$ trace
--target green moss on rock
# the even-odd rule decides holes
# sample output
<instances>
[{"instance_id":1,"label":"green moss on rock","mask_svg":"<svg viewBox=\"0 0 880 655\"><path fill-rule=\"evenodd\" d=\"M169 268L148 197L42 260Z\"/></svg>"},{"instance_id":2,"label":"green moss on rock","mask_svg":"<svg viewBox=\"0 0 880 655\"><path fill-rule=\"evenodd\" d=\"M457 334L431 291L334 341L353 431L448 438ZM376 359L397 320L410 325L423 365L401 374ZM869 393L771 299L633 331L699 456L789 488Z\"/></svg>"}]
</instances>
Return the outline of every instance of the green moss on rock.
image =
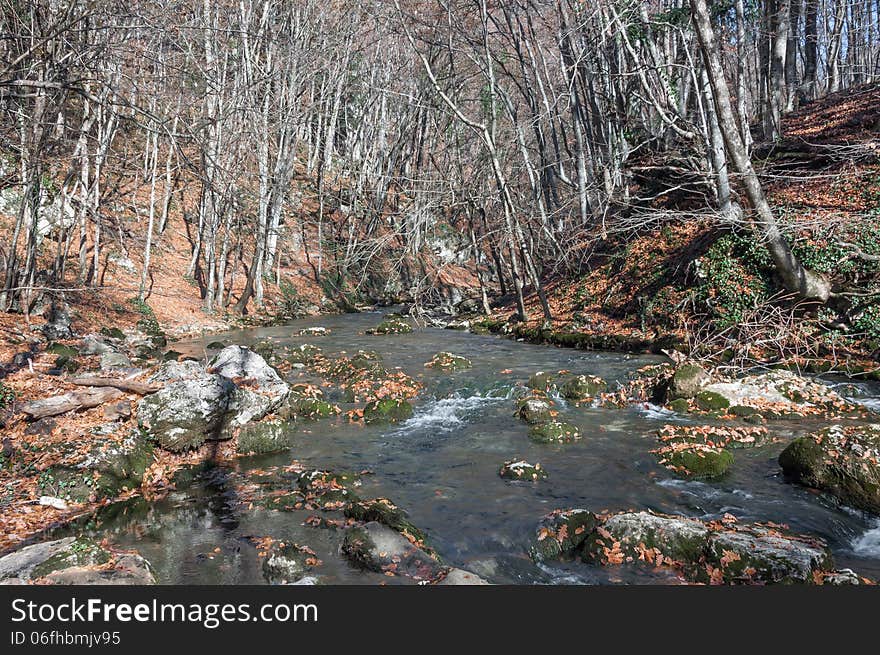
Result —
<instances>
[{"instance_id":1,"label":"green moss on rock","mask_svg":"<svg viewBox=\"0 0 880 655\"><path fill-rule=\"evenodd\" d=\"M552 420L547 422L534 425L530 428L529 437L534 441L538 443L570 443L580 438L580 432L576 425L560 421Z\"/></svg>"},{"instance_id":2,"label":"green moss on rock","mask_svg":"<svg viewBox=\"0 0 880 655\"><path fill-rule=\"evenodd\" d=\"M364 412L363 416L366 423L398 422L403 421L411 417L413 413L412 405L407 400L392 398L386 398L370 401L364 408Z\"/></svg>"},{"instance_id":3,"label":"green moss on rock","mask_svg":"<svg viewBox=\"0 0 880 655\"><path fill-rule=\"evenodd\" d=\"M730 407L730 402L723 396L717 392L709 391L702 391L695 395L695 400L699 408L705 411L711 411L724 410Z\"/></svg>"}]
</instances>

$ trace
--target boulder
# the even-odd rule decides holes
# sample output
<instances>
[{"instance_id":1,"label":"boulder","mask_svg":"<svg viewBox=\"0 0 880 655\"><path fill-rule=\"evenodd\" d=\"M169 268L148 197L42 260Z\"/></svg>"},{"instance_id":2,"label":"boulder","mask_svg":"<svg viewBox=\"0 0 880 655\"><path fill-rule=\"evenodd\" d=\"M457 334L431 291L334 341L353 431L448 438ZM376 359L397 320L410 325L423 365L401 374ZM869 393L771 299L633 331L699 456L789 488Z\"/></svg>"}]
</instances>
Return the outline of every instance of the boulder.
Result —
<instances>
[{"instance_id":1,"label":"boulder","mask_svg":"<svg viewBox=\"0 0 880 655\"><path fill-rule=\"evenodd\" d=\"M546 422L550 420L552 416L551 404L549 400L539 397L532 396L519 400L517 408L517 416L522 420L528 424L533 425Z\"/></svg>"},{"instance_id":2,"label":"boulder","mask_svg":"<svg viewBox=\"0 0 880 655\"><path fill-rule=\"evenodd\" d=\"M571 555L582 545L598 524L598 520L595 514L584 509L571 509L567 510L557 510L543 517L540 522L534 539L528 552L534 561L539 562L555 559L567 555Z\"/></svg>"},{"instance_id":3,"label":"boulder","mask_svg":"<svg viewBox=\"0 0 880 655\"><path fill-rule=\"evenodd\" d=\"M585 556L606 563L621 563L628 557L636 560L643 559L646 551L662 555L664 559L683 563L694 568L702 561L708 541L709 531L706 525L700 521L686 518L663 516L643 511L616 514L605 520L589 538L585 546Z\"/></svg>"},{"instance_id":4,"label":"boulder","mask_svg":"<svg viewBox=\"0 0 880 655\"><path fill-rule=\"evenodd\" d=\"M831 425L815 434L795 439L780 455L778 461L786 476L804 485L825 491L849 506L875 513L880 514L880 425L860 426Z\"/></svg>"},{"instance_id":5,"label":"boulder","mask_svg":"<svg viewBox=\"0 0 880 655\"><path fill-rule=\"evenodd\" d=\"M596 376L588 375L576 375L566 379L559 388L560 395L566 399L575 402L582 402L589 401L605 391L607 388L607 384L603 379Z\"/></svg>"},{"instance_id":6,"label":"boulder","mask_svg":"<svg viewBox=\"0 0 880 655\"><path fill-rule=\"evenodd\" d=\"M314 552L309 548L295 544L276 543L272 545L262 566L264 576L268 582L274 584L283 583L287 584L297 582L303 579L319 562Z\"/></svg>"},{"instance_id":7,"label":"boulder","mask_svg":"<svg viewBox=\"0 0 880 655\"><path fill-rule=\"evenodd\" d=\"M258 354L244 347L233 345L221 350L209 364L208 371L236 382L235 388L228 405L228 424L233 427L243 425L253 420L258 420L280 406L288 398L289 388L274 369Z\"/></svg>"},{"instance_id":8,"label":"boulder","mask_svg":"<svg viewBox=\"0 0 880 655\"><path fill-rule=\"evenodd\" d=\"M230 411L231 399L236 389L235 384L228 378L215 374L200 373L195 377L170 382L159 391L139 400L137 415L140 426L162 447L173 452L180 452L200 446L209 439L220 439L229 437L224 430L226 418Z\"/></svg>"},{"instance_id":9,"label":"boulder","mask_svg":"<svg viewBox=\"0 0 880 655\"><path fill-rule=\"evenodd\" d=\"M747 525L711 533L708 543L707 559L718 566L725 583L814 583L817 574L830 570L833 566L830 552L821 542L792 536L770 527L759 525Z\"/></svg>"},{"instance_id":10,"label":"boulder","mask_svg":"<svg viewBox=\"0 0 880 655\"><path fill-rule=\"evenodd\" d=\"M447 352L438 352L431 360L425 364L425 367L437 370L450 372L468 369L472 367L472 362L467 358Z\"/></svg>"},{"instance_id":11,"label":"boulder","mask_svg":"<svg viewBox=\"0 0 880 655\"><path fill-rule=\"evenodd\" d=\"M673 443L652 451L658 456L660 464L671 470L679 476L684 478L704 480L711 480L719 478L726 474L734 460L732 453L726 449L697 443L685 443Z\"/></svg>"},{"instance_id":12,"label":"boulder","mask_svg":"<svg viewBox=\"0 0 880 655\"><path fill-rule=\"evenodd\" d=\"M412 332L412 327L404 319L393 317L387 318L373 328L368 329L365 333L373 335L403 334Z\"/></svg>"},{"instance_id":13,"label":"boulder","mask_svg":"<svg viewBox=\"0 0 880 655\"><path fill-rule=\"evenodd\" d=\"M677 367L669 382L668 396L669 400L684 399L692 398L698 394L704 385L708 383L709 379L709 374L704 368L697 364L693 363L684 363Z\"/></svg>"},{"instance_id":14,"label":"boulder","mask_svg":"<svg viewBox=\"0 0 880 655\"><path fill-rule=\"evenodd\" d=\"M344 508L344 515L349 518L365 522L377 522L387 526L415 541L423 543L426 539L426 535L418 528L409 521L407 513L395 505L388 498L378 498L369 500L351 502Z\"/></svg>"},{"instance_id":15,"label":"boulder","mask_svg":"<svg viewBox=\"0 0 880 655\"><path fill-rule=\"evenodd\" d=\"M40 579L41 583L61 585L153 585L157 583L155 573L147 560L136 554L124 553L114 557L112 566L94 567L77 566L55 571Z\"/></svg>"},{"instance_id":16,"label":"boulder","mask_svg":"<svg viewBox=\"0 0 880 655\"><path fill-rule=\"evenodd\" d=\"M363 418L366 423L371 423L398 422L406 420L412 416L413 412L412 405L406 400L394 398L384 398L371 401L364 408Z\"/></svg>"},{"instance_id":17,"label":"boulder","mask_svg":"<svg viewBox=\"0 0 880 655\"><path fill-rule=\"evenodd\" d=\"M434 583L439 586L467 586L490 585L488 581L474 573L462 569L454 568L449 571L441 581Z\"/></svg>"},{"instance_id":18,"label":"boulder","mask_svg":"<svg viewBox=\"0 0 880 655\"><path fill-rule=\"evenodd\" d=\"M288 423L279 419L267 420L246 424L240 428L237 441L237 452L243 454L263 454L282 451L290 448L292 440L291 427Z\"/></svg>"},{"instance_id":19,"label":"boulder","mask_svg":"<svg viewBox=\"0 0 880 655\"><path fill-rule=\"evenodd\" d=\"M31 579L32 573L37 566L50 559L70 552L70 547L76 539L72 536L58 540L38 543L24 547L0 558L0 583L7 584L18 582L25 583Z\"/></svg>"},{"instance_id":20,"label":"boulder","mask_svg":"<svg viewBox=\"0 0 880 655\"><path fill-rule=\"evenodd\" d=\"M93 334L88 334L83 339L79 352L82 355L101 355L112 352L115 350L111 345L107 344L102 336Z\"/></svg>"},{"instance_id":21,"label":"boulder","mask_svg":"<svg viewBox=\"0 0 880 655\"><path fill-rule=\"evenodd\" d=\"M126 368L131 366L131 361L125 354L113 351L105 352L100 356L100 363L101 369Z\"/></svg>"},{"instance_id":22,"label":"boulder","mask_svg":"<svg viewBox=\"0 0 880 655\"><path fill-rule=\"evenodd\" d=\"M49 313L47 319L47 323L42 326L42 331L47 340L52 341L60 339L69 339L74 336L72 331L70 314L67 305L63 300L53 297L51 301Z\"/></svg>"},{"instance_id":23,"label":"boulder","mask_svg":"<svg viewBox=\"0 0 880 655\"><path fill-rule=\"evenodd\" d=\"M342 546L342 552L355 566L371 571L405 576L421 581L434 581L447 571L436 559L414 545L398 532L378 522L370 522L360 526L353 526L346 531Z\"/></svg>"},{"instance_id":24,"label":"boulder","mask_svg":"<svg viewBox=\"0 0 880 655\"><path fill-rule=\"evenodd\" d=\"M79 502L116 496L125 489L135 489L140 487L146 470L153 461L153 445L140 430L131 430L122 440L100 436L92 437L92 445L83 457L77 461L49 467L40 474L38 482L41 491L63 499Z\"/></svg>"}]
</instances>

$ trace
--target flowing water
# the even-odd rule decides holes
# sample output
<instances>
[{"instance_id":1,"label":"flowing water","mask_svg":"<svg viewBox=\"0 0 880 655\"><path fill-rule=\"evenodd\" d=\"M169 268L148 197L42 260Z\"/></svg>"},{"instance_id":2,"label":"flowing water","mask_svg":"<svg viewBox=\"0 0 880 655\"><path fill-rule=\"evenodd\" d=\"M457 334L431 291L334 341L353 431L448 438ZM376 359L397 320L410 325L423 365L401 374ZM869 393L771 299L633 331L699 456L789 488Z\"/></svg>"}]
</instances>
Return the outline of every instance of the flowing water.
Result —
<instances>
[{"instance_id":1,"label":"flowing water","mask_svg":"<svg viewBox=\"0 0 880 655\"><path fill-rule=\"evenodd\" d=\"M525 554L539 518L555 508L580 507L597 510L647 509L708 519L731 513L743 521L773 521L825 539L832 548L837 566L880 579L880 521L783 480L776 459L790 438L822 425L815 422L769 424L779 442L762 448L736 451L733 469L723 480L710 483L678 480L648 452L657 445L652 431L671 421L688 421L658 407L642 406L618 409L560 407L561 418L578 425L584 438L568 446L532 444L525 425L513 417L512 387L537 371L565 369L602 376L612 386L636 368L663 360L656 357L577 351L439 329L419 329L408 335L367 336L362 331L380 321L381 315L371 313L306 319L287 326L209 335L205 339L175 344L175 349L202 356L205 344L215 340L246 345L266 338L279 343L315 343L328 355L365 349L380 351L388 368L399 367L425 384L411 420L391 426L362 426L343 417L295 424L292 449L279 454L241 458L234 467L207 467L163 501L150 502L140 499L111 507L85 529L121 547L135 549L152 562L162 584L258 584L264 582L254 537L268 537L311 546L323 563L314 573L322 584L402 583L407 581L355 570L338 554L341 532L302 525L310 511L279 512L239 503L239 486L259 471L299 461L307 468L369 472L357 494L363 498L388 497L408 512L413 523L427 532L430 543L446 563L474 571L496 584L651 583L670 581L666 573L622 567L603 568L574 563L537 566ZM497 473L502 463L514 457L542 463L550 478L537 483L503 481ZM441 349L466 356L475 364L470 370L445 375L423 367ZM879 387L868 384L840 388L868 406L878 407ZM302 327L326 325L333 333L324 337L293 337Z\"/></svg>"}]
</instances>

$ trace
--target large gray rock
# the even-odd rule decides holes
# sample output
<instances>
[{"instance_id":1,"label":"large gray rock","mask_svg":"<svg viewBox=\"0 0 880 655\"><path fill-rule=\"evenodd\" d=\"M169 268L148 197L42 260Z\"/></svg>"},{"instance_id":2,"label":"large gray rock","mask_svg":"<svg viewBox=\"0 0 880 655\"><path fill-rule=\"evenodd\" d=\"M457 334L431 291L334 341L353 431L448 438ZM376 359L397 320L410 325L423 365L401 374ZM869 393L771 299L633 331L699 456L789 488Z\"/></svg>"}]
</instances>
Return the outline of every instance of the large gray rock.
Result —
<instances>
[{"instance_id":1,"label":"large gray rock","mask_svg":"<svg viewBox=\"0 0 880 655\"><path fill-rule=\"evenodd\" d=\"M261 356L245 347L234 345L222 349L210 363L208 370L225 378L236 381L236 389L229 403L229 425L233 427L243 425L253 420L258 420L281 405L289 396L289 387L278 374Z\"/></svg>"},{"instance_id":2,"label":"large gray rock","mask_svg":"<svg viewBox=\"0 0 880 655\"><path fill-rule=\"evenodd\" d=\"M483 578L471 572L461 569L456 568L451 570L443 579L436 584L439 586L470 586L489 585L490 583Z\"/></svg>"},{"instance_id":3,"label":"large gray rock","mask_svg":"<svg viewBox=\"0 0 880 655\"><path fill-rule=\"evenodd\" d=\"M42 331L47 340L52 341L63 339L69 339L74 336L72 331L70 314L66 303L62 300L53 298L51 302L46 324L42 327Z\"/></svg>"},{"instance_id":4,"label":"large gray rock","mask_svg":"<svg viewBox=\"0 0 880 655\"><path fill-rule=\"evenodd\" d=\"M725 582L772 583L813 583L817 574L821 574L833 568L831 554L821 542L782 533L775 529L759 525L748 525L713 533L709 539L708 559L717 564Z\"/></svg>"},{"instance_id":5,"label":"large gray rock","mask_svg":"<svg viewBox=\"0 0 880 655\"><path fill-rule=\"evenodd\" d=\"M199 447L208 440L229 439L233 434L235 429L262 418L282 405L289 395L289 388L272 367L260 356L246 348L230 345L218 354L207 369L195 361L167 362L149 379L151 383L166 383L160 391L142 399L138 407L138 419L141 426L164 448L176 452Z\"/></svg>"},{"instance_id":6,"label":"large gray rock","mask_svg":"<svg viewBox=\"0 0 880 655\"><path fill-rule=\"evenodd\" d=\"M42 563L68 550L75 540L74 536L62 539L30 545L0 558L0 583L7 584L25 583L30 580L33 570Z\"/></svg>"},{"instance_id":7,"label":"large gray rock","mask_svg":"<svg viewBox=\"0 0 880 655\"><path fill-rule=\"evenodd\" d=\"M378 522L371 522L350 528L346 532L341 551L354 565L371 571L404 575L417 580L426 581L435 580L448 570L424 551L414 545L399 533Z\"/></svg>"},{"instance_id":8,"label":"large gray rock","mask_svg":"<svg viewBox=\"0 0 880 655\"><path fill-rule=\"evenodd\" d=\"M709 382L709 375L706 370L699 365L694 363L683 363L677 368L670 381L669 386L669 400L673 400L681 398L691 398L695 396L702 390L703 386Z\"/></svg>"},{"instance_id":9,"label":"large gray rock","mask_svg":"<svg viewBox=\"0 0 880 655\"><path fill-rule=\"evenodd\" d=\"M110 345L106 343L103 337L95 334L89 334L84 337L79 351L81 355L102 355L106 353L114 352L114 348Z\"/></svg>"},{"instance_id":10,"label":"large gray rock","mask_svg":"<svg viewBox=\"0 0 880 655\"><path fill-rule=\"evenodd\" d=\"M137 415L140 426L162 447L173 452L180 452L200 446L209 439L220 439L224 437L224 422L229 411L230 402L236 387L232 381L220 375L203 373L194 377L171 382L157 392L145 397L139 402Z\"/></svg>"},{"instance_id":11,"label":"large gray rock","mask_svg":"<svg viewBox=\"0 0 880 655\"><path fill-rule=\"evenodd\" d=\"M662 516L643 511L622 513L610 517L602 524L601 529L588 540L586 547L589 552L601 559L607 556L606 549L613 549L615 543L624 556L638 558L644 549L655 549L666 558L680 562L697 564L702 560L710 531L705 524L697 520L683 518Z\"/></svg>"}]
</instances>

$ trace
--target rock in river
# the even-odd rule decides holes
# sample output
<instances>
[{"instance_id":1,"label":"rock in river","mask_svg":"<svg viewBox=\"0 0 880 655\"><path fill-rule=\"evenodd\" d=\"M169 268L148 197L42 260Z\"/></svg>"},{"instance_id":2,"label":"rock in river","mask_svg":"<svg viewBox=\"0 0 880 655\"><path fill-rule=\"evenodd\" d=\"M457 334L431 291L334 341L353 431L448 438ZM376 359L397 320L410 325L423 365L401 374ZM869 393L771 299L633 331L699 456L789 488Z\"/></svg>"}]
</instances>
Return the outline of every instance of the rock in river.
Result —
<instances>
[{"instance_id":1,"label":"rock in river","mask_svg":"<svg viewBox=\"0 0 880 655\"><path fill-rule=\"evenodd\" d=\"M447 571L438 561L414 545L399 533L378 522L370 522L360 526L355 526L347 530L342 546L342 553L355 565L374 572L400 574L422 581L431 581L438 578Z\"/></svg>"},{"instance_id":2,"label":"rock in river","mask_svg":"<svg viewBox=\"0 0 880 655\"><path fill-rule=\"evenodd\" d=\"M856 508L880 514L880 425L860 426L849 426L833 425L815 434L795 439L779 456L779 463L786 475L802 484L825 491L846 504Z\"/></svg>"}]
</instances>

